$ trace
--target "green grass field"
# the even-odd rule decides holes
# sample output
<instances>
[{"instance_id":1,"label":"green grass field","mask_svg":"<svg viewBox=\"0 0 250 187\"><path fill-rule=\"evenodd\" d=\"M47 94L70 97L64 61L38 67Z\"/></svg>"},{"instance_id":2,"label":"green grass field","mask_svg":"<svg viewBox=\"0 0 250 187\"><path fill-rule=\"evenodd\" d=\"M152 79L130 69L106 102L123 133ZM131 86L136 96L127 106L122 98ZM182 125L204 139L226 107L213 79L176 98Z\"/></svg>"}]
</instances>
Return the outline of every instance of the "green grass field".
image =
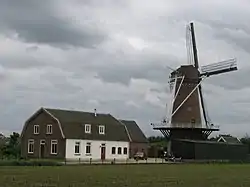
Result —
<instances>
[{"instance_id":1,"label":"green grass field","mask_svg":"<svg viewBox=\"0 0 250 187\"><path fill-rule=\"evenodd\" d=\"M39 167L25 167L21 166L13 167L0 167L0 187L13 187L46 186L50 187L54 186L67 187L79 186L84 187L88 186L91 187L121 187L125 186L138 187L142 186L145 187L175 187L179 186L186 187L241 187L243 186L250 187L250 165L218 164L208 165L204 164L191 165L193 164L179 164L173 165L165 164L163 165L159 164L157 165L119 165L79 166Z\"/></svg>"}]
</instances>

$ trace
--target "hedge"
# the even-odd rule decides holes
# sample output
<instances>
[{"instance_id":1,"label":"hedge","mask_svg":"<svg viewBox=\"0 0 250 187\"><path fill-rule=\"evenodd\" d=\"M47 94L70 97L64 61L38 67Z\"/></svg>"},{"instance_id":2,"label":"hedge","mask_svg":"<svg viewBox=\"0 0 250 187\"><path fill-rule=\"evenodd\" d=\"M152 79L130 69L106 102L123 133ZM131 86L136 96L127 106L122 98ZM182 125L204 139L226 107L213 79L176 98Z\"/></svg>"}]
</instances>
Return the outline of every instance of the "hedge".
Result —
<instances>
[{"instance_id":1,"label":"hedge","mask_svg":"<svg viewBox=\"0 0 250 187\"><path fill-rule=\"evenodd\" d=\"M0 166L60 166L64 164L55 161L45 160L0 160Z\"/></svg>"}]
</instances>

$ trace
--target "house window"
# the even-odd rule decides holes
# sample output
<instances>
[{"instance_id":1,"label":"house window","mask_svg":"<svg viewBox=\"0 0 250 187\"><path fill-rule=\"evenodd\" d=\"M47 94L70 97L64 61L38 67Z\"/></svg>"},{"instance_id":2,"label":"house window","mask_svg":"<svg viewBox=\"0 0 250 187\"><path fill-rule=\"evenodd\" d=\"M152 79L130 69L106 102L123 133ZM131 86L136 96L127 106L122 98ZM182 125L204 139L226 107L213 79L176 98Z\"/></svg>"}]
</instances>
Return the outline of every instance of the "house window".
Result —
<instances>
[{"instance_id":1,"label":"house window","mask_svg":"<svg viewBox=\"0 0 250 187\"><path fill-rule=\"evenodd\" d=\"M86 148L86 154L90 154L91 152L91 143L87 143Z\"/></svg>"},{"instance_id":2,"label":"house window","mask_svg":"<svg viewBox=\"0 0 250 187\"><path fill-rule=\"evenodd\" d=\"M57 140L51 140L51 154L57 154L58 148Z\"/></svg>"},{"instance_id":3,"label":"house window","mask_svg":"<svg viewBox=\"0 0 250 187\"><path fill-rule=\"evenodd\" d=\"M127 154L127 147L124 147L123 152L123 154Z\"/></svg>"},{"instance_id":4,"label":"house window","mask_svg":"<svg viewBox=\"0 0 250 187\"><path fill-rule=\"evenodd\" d=\"M118 147L118 154L121 154L122 150L121 147Z\"/></svg>"},{"instance_id":5,"label":"house window","mask_svg":"<svg viewBox=\"0 0 250 187\"><path fill-rule=\"evenodd\" d=\"M39 134L39 125L34 125L34 134Z\"/></svg>"},{"instance_id":6,"label":"house window","mask_svg":"<svg viewBox=\"0 0 250 187\"><path fill-rule=\"evenodd\" d=\"M80 142L75 142L75 154L80 154Z\"/></svg>"},{"instance_id":7,"label":"house window","mask_svg":"<svg viewBox=\"0 0 250 187\"><path fill-rule=\"evenodd\" d=\"M49 134L52 134L52 126L53 125L49 124L47 126L47 132L45 133Z\"/></svg>"},{"instance_id":8,"label":"house window","mask_svg":"<svg viewBox=\"0 0 250 187\"><path fill-rule=\"evenodd\" d=\"M34 140L28 140L28 153L34 153Z\"/></svg>"},{"instance_id":9,"label":"house window","mask_svg":"<svg viewBox=\"0 0 250 187\"><path fill-rule=\"evenodd\" d=\"M112 147L112 154L115 154L116 150L116 148L114 147Z\"/></svg>"},{"instance_id":10,"label":"house window","mask_svg":"<svg viewBox=\"0 0 250 187\"><path fill-rule=\"evenodd\" d=\"M85 133L91 133L91 125L89 124L85 124Z\"/></svg>"},{"instance_id":11,"label":"house window","mask_svg":"<svg viewBox=\"0 0 250 187\"><path fill-rule=\"evenodd\" d=\"M101 125L99 127L99 134L105 134L105 126Z\"/></svg>"}]
</instances>

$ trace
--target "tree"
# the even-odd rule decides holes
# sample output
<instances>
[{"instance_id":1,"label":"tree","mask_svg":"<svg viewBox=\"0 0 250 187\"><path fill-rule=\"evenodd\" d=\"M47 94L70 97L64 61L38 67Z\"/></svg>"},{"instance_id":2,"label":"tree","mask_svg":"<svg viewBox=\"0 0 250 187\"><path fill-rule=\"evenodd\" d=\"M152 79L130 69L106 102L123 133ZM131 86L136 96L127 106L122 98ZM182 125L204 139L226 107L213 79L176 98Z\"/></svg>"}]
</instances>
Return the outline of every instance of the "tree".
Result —
<instances>
[{"instance_id":1,"label":"tree","mask_svg":"<svg viewBox=\"0 0 250 187\"><path fill-rule=\"evenodd\" d=\"M2 149L2 154L4 157L11 158L19 158L20 156L20 137L19 133L14 132L9 136L11 137L6 138L4 145L3 144L1 151Z\"/></svg>"},{"instance_id":2,"label":"tree","mask_svg":"<svg viewBox=\"0 0 250 187\"><path fill-rule=\"evenodd\" d=\"M250 136L249 138L248 134L247 134L242 138L240 140L243 144L248 145L248 150L250 154Z\"/></svg>"}]
</instances>

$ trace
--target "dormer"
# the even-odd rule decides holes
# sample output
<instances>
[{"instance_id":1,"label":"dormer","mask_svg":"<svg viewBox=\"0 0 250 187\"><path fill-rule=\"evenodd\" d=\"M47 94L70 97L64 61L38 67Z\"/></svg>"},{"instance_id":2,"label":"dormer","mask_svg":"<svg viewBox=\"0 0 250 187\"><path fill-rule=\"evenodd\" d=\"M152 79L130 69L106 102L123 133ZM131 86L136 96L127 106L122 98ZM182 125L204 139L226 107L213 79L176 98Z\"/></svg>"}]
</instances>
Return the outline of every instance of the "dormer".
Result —
<instances>
[{"instance_id":1,"label":"dormer","mask_svg":"<svg viewBox=\"0 0 250 187\"><path fill-rule=\"evenodd\" d=\"M91 124L86 124L84 125L85 129L85 133L86 133L90 134L91 132Z\"/></svg>"},{"instance_id":2,"label":"dormer","mask_svg":"<svg viewBox=\"0 0 250 187\"><path fill-rule=\"evenodd\" d=\"M99 134L103 134L104 136L105 132L105 126L103 125L99 125Z\"/></svg>"}]
</instances>

